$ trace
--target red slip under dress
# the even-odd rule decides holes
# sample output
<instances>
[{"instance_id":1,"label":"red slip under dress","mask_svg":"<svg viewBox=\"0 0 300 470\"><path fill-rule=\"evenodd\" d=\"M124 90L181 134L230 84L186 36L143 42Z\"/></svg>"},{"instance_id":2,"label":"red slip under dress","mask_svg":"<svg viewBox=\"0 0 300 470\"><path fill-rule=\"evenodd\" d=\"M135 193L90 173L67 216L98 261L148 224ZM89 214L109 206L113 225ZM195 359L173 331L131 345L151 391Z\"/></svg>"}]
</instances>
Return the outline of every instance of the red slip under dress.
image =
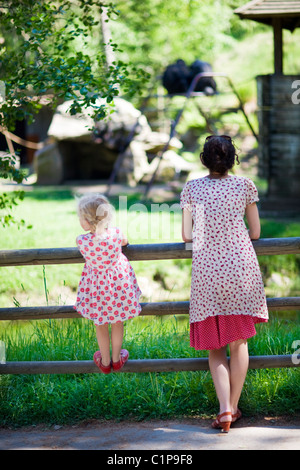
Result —
<instances>
[{"instance_id":1,"label":"red slip under dress","mask_svg":"<svg viewBox=\"0 0 300 470\"><path fill-rule=\"evenodd\" d=\"M256 334L255 323L268 322L268 313L263 283L257 258L244 221L245 209L247 205L258 201L257 189L251 180L243 177L231 176L215 180L207 177L189 181L182 190L180 201L181 207L191 211L193 220L193 252L190 306L190 346L198 350L218 349L234 341L241 339L248 339Z\"/></svg>"}]
</instances>

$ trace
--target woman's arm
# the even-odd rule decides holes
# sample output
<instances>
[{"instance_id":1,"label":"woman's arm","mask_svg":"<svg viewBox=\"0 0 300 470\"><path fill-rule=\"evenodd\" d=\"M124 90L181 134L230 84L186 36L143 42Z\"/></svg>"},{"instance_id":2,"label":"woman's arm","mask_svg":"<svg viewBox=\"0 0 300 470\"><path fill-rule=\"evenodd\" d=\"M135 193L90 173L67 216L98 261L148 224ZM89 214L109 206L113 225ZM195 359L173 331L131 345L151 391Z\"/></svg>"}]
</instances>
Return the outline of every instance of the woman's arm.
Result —
<instances>
[{"instance_id":1,"label":"woman's arm","mask_svg":"<svg viewBox=\"0 0 300 470\"><path fill-rule=\"evenodd\" d=\"M192 233L193 224L192 215L190 211L186 209L183 209L182 216L182 238L184 242L189 243L187 242L192 242L193 238Z\"/></svg>"},{"instance_id":2,"label":"woman's arm","mask_svg":"<svg viewBox=\"0 0 300 470\"><path fill-rule=\"evenodd\" d=\"M258 210L256 203L252 203L246 207L245 214L248 223L249 229L249 235L252 240L254 240L259 239L261 230L259 215Z\"/></svg>"}]
</instances>

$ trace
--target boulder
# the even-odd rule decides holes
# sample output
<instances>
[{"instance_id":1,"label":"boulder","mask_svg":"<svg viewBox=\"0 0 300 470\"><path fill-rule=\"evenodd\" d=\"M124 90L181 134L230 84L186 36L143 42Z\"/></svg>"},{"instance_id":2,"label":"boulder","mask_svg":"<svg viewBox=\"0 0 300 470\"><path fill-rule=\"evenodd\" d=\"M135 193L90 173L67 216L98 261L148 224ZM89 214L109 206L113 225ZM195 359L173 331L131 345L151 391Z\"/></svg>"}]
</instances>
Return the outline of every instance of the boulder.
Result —
<instances>
[{"instance_id":1,"label":"boulder","mask_svg":"<svg viewBox=\"0 0 300 470\"><path fill-rule=\"evenodd\" d=\"M59 184L67 180L107 180L110 176L116 160L121 153L124 158L117 175L117 181L130 183L132 185L136 184L151 175L157 163L157 156L164 150L169 139L169 134L152 131L146 117L129 102L121 98L116 98L114 102L114 112L105 119L94 123L90 116L91 109L86 109L80 114L72 116L68 113L72 102L68 101L58 106L48 131L48 136L52 143L35 153L34 163L37 174L37 184ZM164 155L159 174L159 178L169 180L182 171L187 172L189 165L176 153L182 146L180 140L173 136ZM97 105L103 105L104 101L98 100Z\"/></svg>"},{"instance_id":2,"label":"boulder","mask_svg":"<svg viewBox=\"0 0 300 470\"><path fill-rule=\"evenodd\" d=\"M39 184L50 185L58 185L62 183L64 179L63 168L63 162L61 154L58 147L56 142L47 145L41 149L35 152L34 165L34 170L38 177L37 181Z\"/></svg>"}]
</instances>

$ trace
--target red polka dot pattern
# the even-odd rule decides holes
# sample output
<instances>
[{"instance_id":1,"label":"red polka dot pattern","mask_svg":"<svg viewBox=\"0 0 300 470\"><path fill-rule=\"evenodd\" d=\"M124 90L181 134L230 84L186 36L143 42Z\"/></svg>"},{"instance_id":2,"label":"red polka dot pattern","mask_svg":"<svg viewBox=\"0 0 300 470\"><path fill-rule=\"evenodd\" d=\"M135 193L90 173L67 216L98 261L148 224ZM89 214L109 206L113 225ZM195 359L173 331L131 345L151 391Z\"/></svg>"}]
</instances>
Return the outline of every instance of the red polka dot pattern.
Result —
<instances>
[{"instance_id":1,"label":"red polka dot pattern","mask_svg":"<svg viewBox=\"0 0 300 470\"><path fill-rule=\"evenodd\" d=\"M224 316L220 315L215 317L209 317L203 321L192 323L190 326L190 346L198 350L208 350L219 349L232 342L242 339L247 339L254 336L256 334L255 323L262 322L266 322L267 320L255 318L245 315L234 315Z\"/></svg>"}]
</instances>

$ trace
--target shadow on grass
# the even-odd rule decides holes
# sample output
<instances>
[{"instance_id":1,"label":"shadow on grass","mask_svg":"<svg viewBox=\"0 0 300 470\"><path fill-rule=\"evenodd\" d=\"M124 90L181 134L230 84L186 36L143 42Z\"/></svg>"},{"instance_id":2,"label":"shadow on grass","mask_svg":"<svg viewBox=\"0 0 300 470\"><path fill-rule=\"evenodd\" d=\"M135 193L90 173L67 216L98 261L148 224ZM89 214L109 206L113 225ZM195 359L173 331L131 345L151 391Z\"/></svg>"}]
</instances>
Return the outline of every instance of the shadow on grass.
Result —
<instances>
[{"instance_id":1,"label":"shadow on grass","mask_svg":"<svg viewBox=\"0 0 300 470\"><path fill-rule=\"evenodd\" d=\"M38 201L53 200L61 201L66 200L73 200L75 195L72 189L63 187L56 187L50 186L52 187L33 187L33 190L25 193L25 198L34 200Z\"/></svg>"},{"instance_id":2,"label":"shadow on grass","mask_svg":"<svg viewBox=\"0 0 300 470\"><path fill-rule=\"evenodd\" d=\"M80 195L80 191L75 188L60 186L33 186L31 191L25 192L25 198L38 201L43 201L47 200L58 201L74 200L76 196ZM127 206L128 210L133 204L143 204L147 209L151 209L152 204L159 205L162 212L167 211L170 206L179 202L179 194L176 198L175 194L173 200L163 201L158 202L150 198L145 201L142 193L127 194L125 190L118 195L107 196L112 205L118 210L120 202L119 197L122 196L126 196ZM92 187L90 192L96 192ZM84 193L88 192L86 188Z\"/></svg>"},{"instance_id":3,"label":"shadow on grass","mask_svg":"<svg viewBox=\"0 0 300 470\"><path fill-rule=\"evenodd\" d=\"M282 218L278 219L265 217L261 219L261 225L262 229L261 238L270 238L293 237L299 236L300 230L300 217L289 218L287 219ZM74 188L63 186L33 186L32 191L25 192L25 198L38 201L66 201L75 200L75 196L81 194ZM161 212L170 212L169 208L174 204L179 204L179 194L171 200L158 202L150 198L145 201L142 193L126 194L126 189L118 195L109 196L108 199L117 211L121 208L119 196L126 196L126 203L124 207L128 209L135 204L142 204L149 212L152 208L152 204ZM93 192L92 187L90 192Z\"/></svg>"}]
</instances>

